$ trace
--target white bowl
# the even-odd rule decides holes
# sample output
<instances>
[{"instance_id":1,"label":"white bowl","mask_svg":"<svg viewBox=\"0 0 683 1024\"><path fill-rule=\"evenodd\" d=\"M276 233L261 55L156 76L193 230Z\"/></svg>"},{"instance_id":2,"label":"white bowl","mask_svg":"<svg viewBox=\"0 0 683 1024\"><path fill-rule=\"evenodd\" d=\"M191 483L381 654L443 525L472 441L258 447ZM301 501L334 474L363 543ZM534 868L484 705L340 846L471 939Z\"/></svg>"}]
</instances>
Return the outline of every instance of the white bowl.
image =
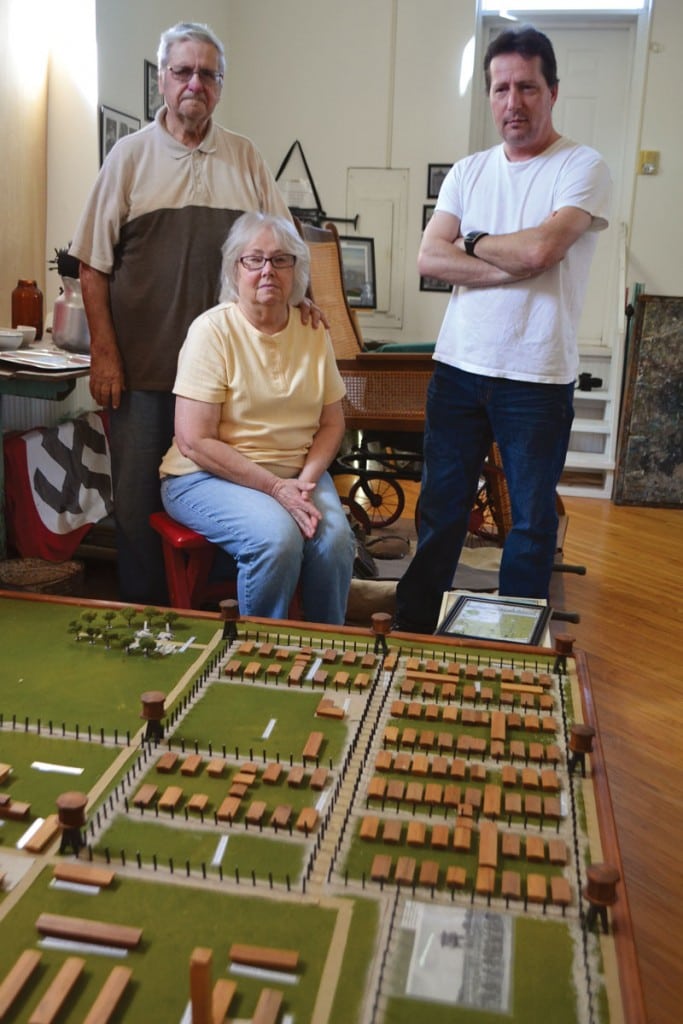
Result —
<instances>
[{"instance_id":1,"label":"white bowl","mask_svg":"<svg viewBox=\"0 0 683 1024\"><path fill-rule=\"evenodd\" d=\"M22 333L23 339L22 343L23 347L31 345L36 340L36 328L33 326L21 325L17 325L16 330Z\"/></svg>"},{"instance_id":2,"label":"white bowl","mask_svg":"<svg viewBox=\"0 0 683 1024\"><path fill-rule=\"evenodd\" d=\"M10 351L17 350L23 344L23 335L21 331L7 328L0 328L0 351Z\"/></svg>"}]
</instances>

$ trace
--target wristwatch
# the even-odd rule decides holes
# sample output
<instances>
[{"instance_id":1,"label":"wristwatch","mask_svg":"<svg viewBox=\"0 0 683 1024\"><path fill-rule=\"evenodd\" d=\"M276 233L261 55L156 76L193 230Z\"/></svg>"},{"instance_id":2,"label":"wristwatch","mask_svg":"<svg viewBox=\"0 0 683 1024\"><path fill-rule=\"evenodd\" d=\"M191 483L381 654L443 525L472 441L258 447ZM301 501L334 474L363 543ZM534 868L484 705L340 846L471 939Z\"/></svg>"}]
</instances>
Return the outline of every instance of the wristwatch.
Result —
<instances>
[{"instance_id":1,"label":"wristwatch","mask_svg":"<svg viewBox=\"0 0 683 1024\"><path fill-rule=\"evenodd\" d=\"M476 256L475 251L475 247L478 241L489 234L488 232L484 231L473 230L468 232L464 237L464 242L465 252L470 256Z\"/></svg>"}]
</instances>

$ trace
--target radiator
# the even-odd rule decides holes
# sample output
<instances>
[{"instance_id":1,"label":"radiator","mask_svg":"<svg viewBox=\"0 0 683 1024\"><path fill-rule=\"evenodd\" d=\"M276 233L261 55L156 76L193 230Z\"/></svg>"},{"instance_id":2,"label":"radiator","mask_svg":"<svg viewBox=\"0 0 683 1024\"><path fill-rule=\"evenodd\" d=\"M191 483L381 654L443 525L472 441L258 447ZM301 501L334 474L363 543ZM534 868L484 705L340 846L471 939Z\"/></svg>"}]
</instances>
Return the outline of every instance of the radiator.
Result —
<instances>
[{"instance_id":1,"label":"radiator","mask_svg":"<svg viewBox=\"0 0 683 1024\"><path fill-rule=\"evenodd\" d=\"M63 401L56 401L7 395L1 396L2 408L2 429L4 433L15 431L23 432L32 428L42 426L53 426L67 419L73 418L84 412L97 408L89 392L88 377L77 378L74 390Z\"/></svg>"}]
</instances>

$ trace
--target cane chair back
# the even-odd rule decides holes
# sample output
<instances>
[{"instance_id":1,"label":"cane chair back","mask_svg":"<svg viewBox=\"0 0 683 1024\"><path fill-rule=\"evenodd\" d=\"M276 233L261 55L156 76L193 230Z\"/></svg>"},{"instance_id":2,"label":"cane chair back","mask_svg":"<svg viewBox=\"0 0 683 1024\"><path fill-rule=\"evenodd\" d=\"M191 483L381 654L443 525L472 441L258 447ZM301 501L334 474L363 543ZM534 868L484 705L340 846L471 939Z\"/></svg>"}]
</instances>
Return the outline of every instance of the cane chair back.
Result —
<instances>
[{"instance_id":1,"label":"cane chair back","mask_svg":"<svg viewBox=\"0 0 683 1024\"><path fill-rule=\"evenodd\" d=\"M347 389L344 406L347 428L358 430L423 432L427 385L433 370L432 354L378 352L366 350L355 312L349 305L344 287L343 268L338 232L331 222L322 228L300 223L299 229L310 250L310 295L326 316L336 358Z\"/></svg>"}]
</instances>

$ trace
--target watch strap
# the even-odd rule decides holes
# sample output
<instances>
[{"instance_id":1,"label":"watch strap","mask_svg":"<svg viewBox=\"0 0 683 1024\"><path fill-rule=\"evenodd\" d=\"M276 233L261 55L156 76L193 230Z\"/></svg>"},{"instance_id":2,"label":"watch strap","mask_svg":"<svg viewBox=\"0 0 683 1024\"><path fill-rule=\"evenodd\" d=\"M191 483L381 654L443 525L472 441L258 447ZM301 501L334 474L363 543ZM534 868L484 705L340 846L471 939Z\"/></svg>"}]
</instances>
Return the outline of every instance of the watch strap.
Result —
<instances>
[{"instance_id":1,"label":"watch strap","mask_svg":"<svg viewBox=\"0 0 683 1024\"><path fill-rule=\"evenodd\" d=\"M475 249L476 244L480 241L481 238L486 237L489 233L485 231L470 231L465 236L464 240L465 252L470 256L476 256Z\"/></svg>"}]
</instances>

